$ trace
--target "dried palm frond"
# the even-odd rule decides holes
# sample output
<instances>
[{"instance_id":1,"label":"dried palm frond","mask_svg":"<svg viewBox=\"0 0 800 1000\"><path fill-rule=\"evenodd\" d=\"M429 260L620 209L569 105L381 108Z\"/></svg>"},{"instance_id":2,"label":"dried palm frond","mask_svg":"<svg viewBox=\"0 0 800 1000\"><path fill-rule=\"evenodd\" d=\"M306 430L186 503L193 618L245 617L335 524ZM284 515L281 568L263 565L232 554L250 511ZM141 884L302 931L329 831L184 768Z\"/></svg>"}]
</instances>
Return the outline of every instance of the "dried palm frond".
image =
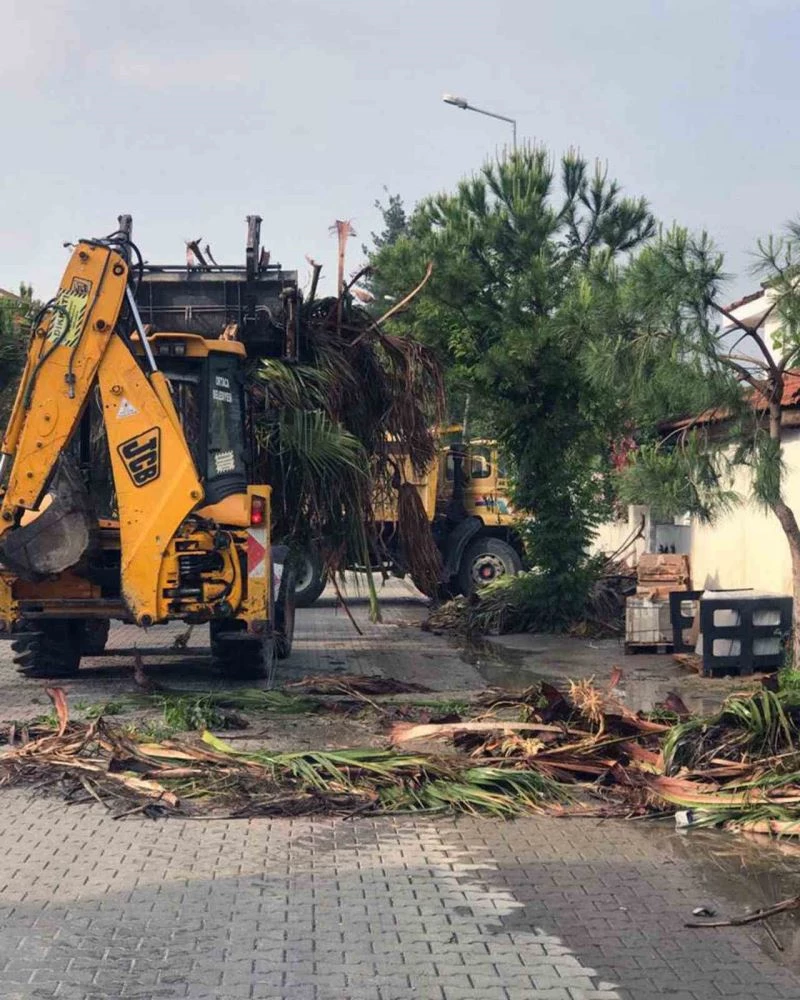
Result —
<instances>
[{"instance_id":1,"label":"dried palm frond","mask_svg":"<svg viewBox=\"0 0 800 1000\"><path fill-rule=\"evenodd\" d=\"M4 734L8 748L0 757L0 786L25 781L57 785L73 800L97 799L126 816L133 810L186 815L261 815L439 810L484 811L499 817L541 811L586 813L576 796L601 798L600 815L638 815L686 810L691 825L727 825L734 829L800 835L800 749L796 744L798 701L794 692L731 698L714 717L667 726L633 713L614 698L616 674L607 690L589 682L572 684L570 694L561 695L544 686L503 702L494 697L493 712L524 708L527 719L470 718L448 723L396 723L389 738L396 745L420 738L449 741L448 753L415 753L373 748L279 752L268 750L238 751L206 731L200 741L147 742L121 726L99 719L87 724L70 721L63 691L49 689L57 713L27 728L10 725Z\"/></svg>"},{"instance_id":2,"label":"dried palm frond","mask_svg":"<svg viewBox=\"0 0 800 1000\"><path fill-rule=\"evenodd\" d=\"M366 310L357 306L346 292L341 297L311 301L301 310L301 361L291 365L273 358L262 361L252 372L251 396L255 402L254 430L264 477L273 487L273 522L275 536L314 544L322 551L326 567L335 571L345 566L373 567L385 563L382 538L375 521L375 497L393 494L404 481L397 455L407 456L408 467L416 476L425 473L436 456L435 428L445 413L442 371L432 351L412 338L385 334ZM409 515L409 500L404 501L409 568L420 570L420 579L430 588L431 566L437 555L426 519L426 538L422 539L419 522ZM368 573L373 606L377 599Z\"/></svg>"},{"instance_id":3,"label":"dried palm frond","mask_svg":"<svg viewBox=\"0 0 800 1000\"><path fill-rule=\"evenodd\" d=\"M471 761L369 748L300 752L238 751L207 731L199 743L170 740L161 743L143 742L121 727L99 718L90 723L69 722L62 690L51 691L61 722L38 739L9 749L0 758L0 786L29 781L58 782L70 798L85 793L127 816L133 807L159 809L169 815L205 814L264 815L432 808L448 808L506 816L541 810L548 801L561 802L566 796L553 782L539 774L475 767Z\"/></svg>"},{"instance_id":4,"label":"dried palm frond","mask_svg":"<svg viewBox=\"0 0 800 1000\"><path fill-rule=\"evenodd\" d=\"M442 580L442 563L441 556L432 536L429 519L416 486L410 483L402 483L398 489L398 529L403 562L417 588L425 595L432 598L436 596L440 588Z\"/></svg>"},{"instance_id":5,"label":"dried palm frond","mask_svg":"<svg viewBox=\"0 0 800 1000\"><path fill-rule=\"evenodd\" d=\"M594 684L592 679L582 679L578 681L570 681L569 692L569 697L578 710L589 722L598 727L598 732L602 733L604 727L605 717L603 695Z\"/></svg>"}]
</instances>

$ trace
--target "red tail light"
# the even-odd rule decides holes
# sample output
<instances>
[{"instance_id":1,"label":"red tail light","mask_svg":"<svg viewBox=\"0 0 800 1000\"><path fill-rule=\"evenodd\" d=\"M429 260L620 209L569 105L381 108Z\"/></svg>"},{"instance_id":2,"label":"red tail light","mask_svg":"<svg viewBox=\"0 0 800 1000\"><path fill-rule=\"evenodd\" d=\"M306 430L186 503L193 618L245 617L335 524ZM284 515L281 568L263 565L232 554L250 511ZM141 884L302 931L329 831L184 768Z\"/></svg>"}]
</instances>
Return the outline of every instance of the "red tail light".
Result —
<instances>
[{"instance_id":1,"label":"red tail light","mask_svg":"<svg viewBox=\"0 0 800 1000\"><path fill-rule=\"evenodd\" d=\"M259 496L253 496L251 499L251 525L260 525L264 523L265 515L265 499Z\"/></svg>"}]
</instances>

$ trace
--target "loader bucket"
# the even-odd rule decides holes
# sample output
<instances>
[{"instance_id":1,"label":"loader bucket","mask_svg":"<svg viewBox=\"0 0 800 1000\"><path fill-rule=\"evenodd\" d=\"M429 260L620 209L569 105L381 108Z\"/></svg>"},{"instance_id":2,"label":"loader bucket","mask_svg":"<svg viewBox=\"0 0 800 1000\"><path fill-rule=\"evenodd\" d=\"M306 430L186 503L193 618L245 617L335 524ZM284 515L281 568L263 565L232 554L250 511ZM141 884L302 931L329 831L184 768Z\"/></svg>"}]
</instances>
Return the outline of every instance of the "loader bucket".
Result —
<instances>
[{"instance_id":1,"label":"loader bucket","mask_svg":"<svg viewBox=\"0 0 800 1000\"><path fill-rule=\"evenodd\" d=\"M52 574L56 574L76 565L93 544L97 525L89 495L79 471L71 458L62 455L58 460L48 491L51 503L26 524L11 528L0 539L0 563L24 580L35 581Z\"/></svg>"}]
</instances>

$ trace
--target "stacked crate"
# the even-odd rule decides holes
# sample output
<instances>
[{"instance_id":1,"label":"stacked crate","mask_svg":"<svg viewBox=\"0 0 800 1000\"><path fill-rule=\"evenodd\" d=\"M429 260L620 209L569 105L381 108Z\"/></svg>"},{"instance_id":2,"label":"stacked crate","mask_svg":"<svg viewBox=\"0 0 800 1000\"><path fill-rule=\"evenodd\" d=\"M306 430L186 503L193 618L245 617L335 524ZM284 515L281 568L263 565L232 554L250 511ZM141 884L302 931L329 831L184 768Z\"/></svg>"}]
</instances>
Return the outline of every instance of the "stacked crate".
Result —
<instances>
[{"instance_id":1,"label":"stacked crate","mask_svg":"<svg viewBox=\"0 0 800 1000\"><path fill-rule=\"evenodd\" d=\"M649 649L665 652L672 648L673 634L670 607L670 593L688 590L690 586L690 573L688 555L669 553L645 553L640 557L637 569L637 595L628 597L626 604L626 631L625 650L632 653Z\"/></svg>"},{"instance_id":2,"label":"stacked crate","mask_svg":"<svg viewBox=\"0 0 800 1000\"><path fill-rule=\"evenodd\" d=\"M695 662L702 675L713 677L729 674L746 675L761 671L774 672L783 662L784 650L792 630L792 597L749 590L675 592L671 597L675 652L695 654L681 659Z\"/></svg>"}]
</instances>

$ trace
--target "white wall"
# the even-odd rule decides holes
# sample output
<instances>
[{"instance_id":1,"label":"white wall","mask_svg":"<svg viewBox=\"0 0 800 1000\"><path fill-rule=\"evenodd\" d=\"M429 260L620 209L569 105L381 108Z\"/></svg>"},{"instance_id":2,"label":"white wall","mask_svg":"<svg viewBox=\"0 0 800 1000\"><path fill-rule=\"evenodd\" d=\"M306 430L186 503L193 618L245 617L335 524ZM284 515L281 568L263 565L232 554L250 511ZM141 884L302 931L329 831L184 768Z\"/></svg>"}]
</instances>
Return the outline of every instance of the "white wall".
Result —
<instances>
[{"instance_id":1,"label":"white wall","mask_svg":"<svg viewBox=\"0 0 800 1000\"><path fill-rule=\"evenodd\" d=\"M645 521L644 534L619 553L618 558L626 562L632 567L637 565L639 555L647 550L649 527L649 513L647 508L643 506L628 506L625 518L608 522L599 526L597 534L591 547L593 553L603 552L609 555L616 552L631 538L636 535L644 517Z\"/></svg>"},{"instance_id":2,"label":"white wall","mask_svg":"<svg viewBox=\"0 0 800 1000\"><path fill-rule=\"evenodd\" d=\"M766 513L752 501L747 501L709 526L693 521L685 535L687 542L685 549L689 554L693 588L721 589L750 588L777 593L792 594L791 566L788 545L777 519L770 513ZM800 519L800 430L785 429L784 458L785 468L784 493L787 500ZM630 508L628 522L615 522L602 526L593 546L594 551L613 552L638 521L642 508ZM746 471L742 469L736 485L737 492L746 496L748 492ZM650 545L659 538L658 527L652 524L646 533ZM635 565L637 555L646 549L640 540L633 558L627 553L629 564Z\"/></svg>"}]
</instances>

